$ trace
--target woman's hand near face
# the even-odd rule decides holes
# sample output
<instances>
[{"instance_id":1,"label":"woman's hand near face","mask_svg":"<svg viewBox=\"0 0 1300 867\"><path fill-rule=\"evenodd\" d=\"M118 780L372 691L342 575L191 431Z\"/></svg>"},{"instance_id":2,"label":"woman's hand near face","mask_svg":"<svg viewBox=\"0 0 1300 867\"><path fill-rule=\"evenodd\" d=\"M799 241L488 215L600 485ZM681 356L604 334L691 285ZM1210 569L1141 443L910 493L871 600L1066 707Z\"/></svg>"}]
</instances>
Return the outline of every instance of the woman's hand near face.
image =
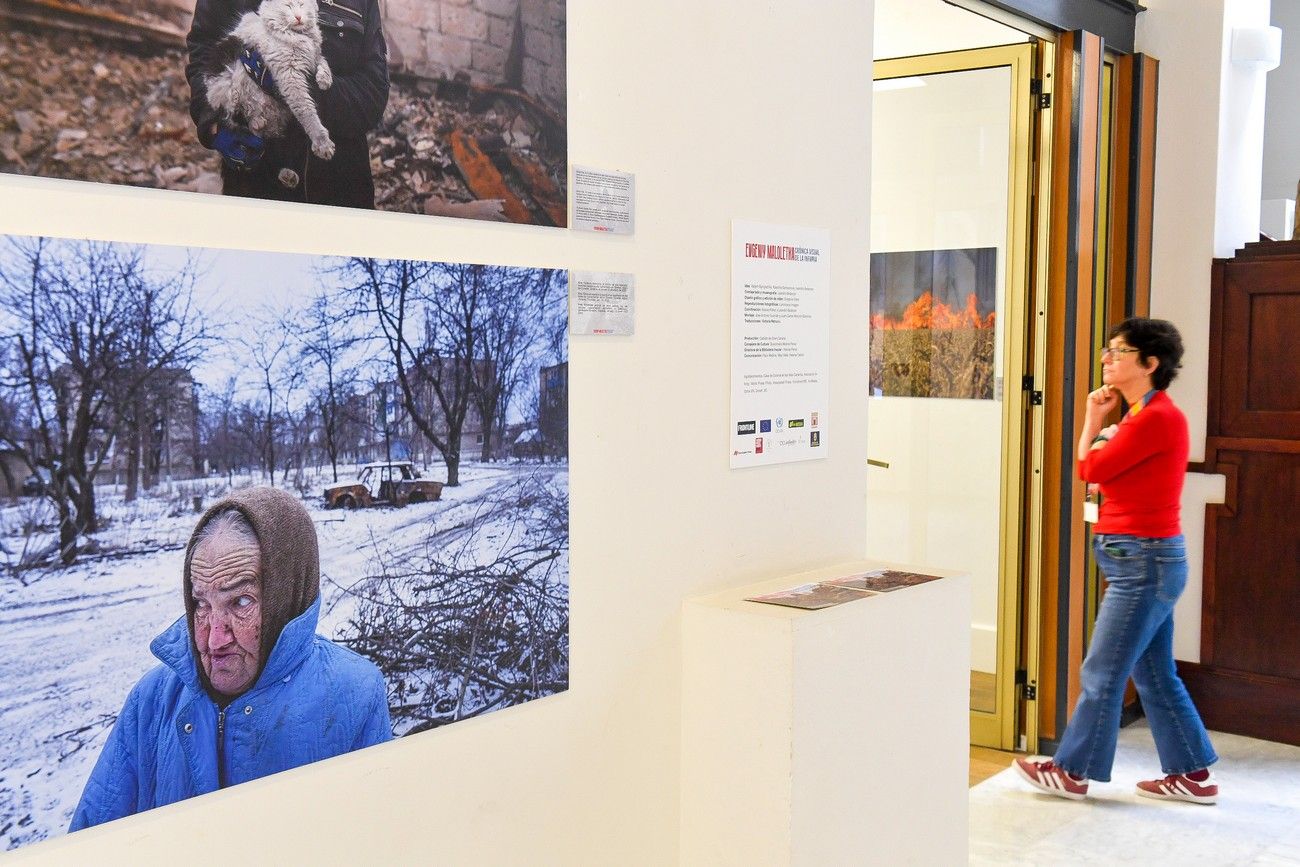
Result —
<instances>
[{"instance_id":1,"label":"woman's hand near face","mask_svg":"<svg viewBox=\"0 0 1300 867\"><path fill-rule=\"evenodd\" d=\"M1087 421L1090 425L1094 422L1099 430L1102 421L1109 412L1119 404L1119 392L1108 385L1104 385L1088 394L1086 405Z\"/></svg>"},{"instance_id":2,"label":"woman's hand near face","mask_svg":"<svg viewBox=\"0 0 1300 867\"><path fill-rule=\"evenodd\" d=\"M1094 440L1101 431L1102 424L1108 412L1119 403L1119 393L1106 384L1089 393L1086 399L1085 419L1075 453L1079 461L1086 460L1094 445Z\"/></svg>"}]
</instances>

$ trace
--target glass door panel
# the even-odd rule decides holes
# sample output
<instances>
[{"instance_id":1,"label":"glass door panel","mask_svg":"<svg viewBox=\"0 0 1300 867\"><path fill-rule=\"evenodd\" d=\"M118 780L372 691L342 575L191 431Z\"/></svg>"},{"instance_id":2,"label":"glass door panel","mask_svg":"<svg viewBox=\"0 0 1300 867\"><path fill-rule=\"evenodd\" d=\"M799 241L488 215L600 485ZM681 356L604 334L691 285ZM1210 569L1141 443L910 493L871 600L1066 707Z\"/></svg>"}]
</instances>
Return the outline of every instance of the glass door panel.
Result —
<instances>
[{"instance_id":1,"label":"glass door panel","mask_svg":"<svg viewBox=\"0 0 1300 867\"><path fill-rule=\"evenodd\" d=\"M1028 300L1029 79L1032 47L1021 45L877 62L873 113L870 362L868 452L875 462L868 483L868 555L877 559L967 571L972 577L973 612L970 630L972 741L1007 748L1014 737L1014 674L1022 523L1021 471L1025 438L1025 337Z\"/></svg>"}]
</instances>

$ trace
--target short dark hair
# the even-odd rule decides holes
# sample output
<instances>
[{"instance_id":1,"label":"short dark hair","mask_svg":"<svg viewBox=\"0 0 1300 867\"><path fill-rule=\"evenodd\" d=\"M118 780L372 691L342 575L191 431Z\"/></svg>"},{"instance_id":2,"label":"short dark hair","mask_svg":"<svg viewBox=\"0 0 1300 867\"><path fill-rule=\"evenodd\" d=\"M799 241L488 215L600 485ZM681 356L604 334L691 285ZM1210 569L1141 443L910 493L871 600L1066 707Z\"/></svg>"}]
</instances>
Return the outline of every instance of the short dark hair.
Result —
<instances>
[{"instance_id":1,"label":"short dark hair","mask_svg":"<svg viewBox=\"0 0 1300 867\"><path fill-rule=\"evenodd\" d=\"M1122 321L1109 330L1108 339L1123 338L1130 347L1138 350L1139 361L1144 364L1152 357L1160 363L1152 375L1152 383L1155 389L1163 391L1168 388L1180 368L1184 350L1180 333L1170 321L1138 317L1131 317Z\"/></svg>"}]
</instances>

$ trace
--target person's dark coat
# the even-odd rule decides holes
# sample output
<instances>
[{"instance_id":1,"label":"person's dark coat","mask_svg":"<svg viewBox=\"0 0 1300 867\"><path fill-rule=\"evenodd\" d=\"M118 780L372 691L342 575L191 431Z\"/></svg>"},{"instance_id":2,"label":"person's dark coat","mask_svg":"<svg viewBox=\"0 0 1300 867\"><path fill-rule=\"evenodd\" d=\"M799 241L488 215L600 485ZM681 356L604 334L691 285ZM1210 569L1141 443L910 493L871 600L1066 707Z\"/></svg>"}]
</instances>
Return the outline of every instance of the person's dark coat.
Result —
<instances>
[{"instance_id":1,"label":"person's dark coat","mask_svg":"<svg viewBox=\"0 0 1300 867\"><path fill-rule=\"evenodd\" d=\"M319 114L338 150L329 162L312 155L307 137L295 122L286 137L267 142L263 159L250 170L222 164L223 192L230 195L366 208L374 208L374 189L367 136L381 121L389 93L387 53L377 0L320 0L319 17L323 40L323 53L333 72L334 83L326 92L313 88ZM190 58L185 71L191 90L190 111L201 143L211 148L214 126L221 118L207 101L205 77L231 61L222 44L242 15L257 9L260 0L197 0L192 24L187 40Z\"/></svg>"}]
</instances>

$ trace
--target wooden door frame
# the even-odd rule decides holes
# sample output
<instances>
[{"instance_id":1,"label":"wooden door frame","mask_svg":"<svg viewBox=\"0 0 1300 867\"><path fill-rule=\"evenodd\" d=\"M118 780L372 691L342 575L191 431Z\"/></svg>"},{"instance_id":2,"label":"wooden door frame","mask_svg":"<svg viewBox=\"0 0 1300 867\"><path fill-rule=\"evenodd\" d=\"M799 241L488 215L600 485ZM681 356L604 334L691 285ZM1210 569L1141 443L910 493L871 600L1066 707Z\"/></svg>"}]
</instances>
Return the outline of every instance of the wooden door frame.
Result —
<instances>
[{"instance_id":1,"label":"wooden door frame","mask_svg":"<svg viewBox=\"0 0 1300 867\"><path fill-rule=\"evenodd\" d=\"M1030 738L1030 749L1049 752L1060 738L1080 690L1079 673L1085 650L1087 534L1082 517L1084 486L1075 469L1075 440L1093 370L1093 326L1107 328L1127 316L1149 312L1157 61L1139 54L1114 58L1112 115L1113 139L1108 179L1102 177L1101 143L1105 42L1095 34L1076 30L1059 36L1054 66L1052 156L1041 168L1049 174L1047 294L1043 340L1048 341L1043 392L1045 403L1040 600L1036 610L1041 619L1040 680L1038 685L1037 746ZM1102 279L1109 281L1109 301L1103 308L1096 303L1096 288ZM1101 183L1112 184L1104 221L1099 211ZM1107 261L1099 261L1097 249L1109 247ZM1099 223L1105 225L1105 244L1099 244Z\"/></svg>"}]
</instances>

